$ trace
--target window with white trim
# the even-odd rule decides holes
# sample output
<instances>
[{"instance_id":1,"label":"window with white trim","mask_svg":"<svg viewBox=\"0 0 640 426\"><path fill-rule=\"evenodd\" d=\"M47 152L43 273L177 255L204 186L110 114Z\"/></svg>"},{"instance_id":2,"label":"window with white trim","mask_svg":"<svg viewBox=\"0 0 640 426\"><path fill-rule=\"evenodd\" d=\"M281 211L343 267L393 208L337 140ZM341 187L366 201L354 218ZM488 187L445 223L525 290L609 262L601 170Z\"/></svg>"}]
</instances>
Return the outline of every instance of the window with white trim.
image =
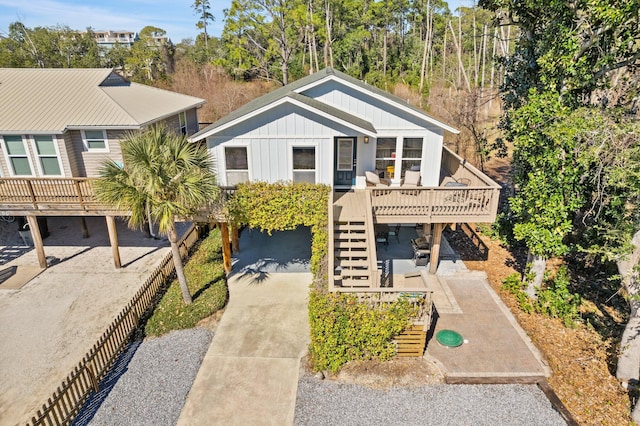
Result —
<instances>
[{"instance_id":1,"label":"window with white trim","mask_svg":"<svg viewBox=\"0 0 640 426\"><path fill-rule=\"evenodd\" d=\"M376 171L381 177L389 179L394 178L396 151L396 143L397 141L395 137L379 137L376 141Z\"/></svg>"},{"instance_id":2,"label":"window with white trim","mask_svg":"<svg viewBox=\"0 0 640 426\"><path fill-rule=\"evenodd\" d=\"M186 111L185 113L184 111L179 113L179 117L180 129L182 135L187 135L188 131L187 124Z\"/></svg>"},{"instance_id":3,"label":"window with white trim","mask_svg":"<svg viewBox=\"0 0 640 426\"><path fill-rule=\"evenodd\" d=\"M12 176L31 176L33 175L29 159L29 155L25 144L21 135L7 135L3 137L3 145L11 170Z\"/></svg>"},{"instance_id":4,"label":"window with white trim","mask_svg":"<svg viewBox=\"0 0 640 426\"><path fill-rule=\"evenodd\" d=\"M225 159L226 169L227 185L232 186L249 180L248 158L247 151L247 147L225 147Z\"/></svg>"},{"instance_id":5,"label":"window with white trim","mask_svg":"<svg viewBox=\"0 0 640 426\"><path fill-rule=\"evenodd\" d=\"M35 135L34 138L35 151L38 159L38 163L42 175L47 176L62 176L59 156L55 141L52 135Z\"/></svg>"},{"instance_id":6,"label":"window with white trim","mask_svg":"<svg viewBox=\"0 0 640 426\"><path fill-rule=\"evenodd\" d=\"M421 167L422 152L423 142L423 138L419 137L405 137L403 140L402 161L401 166L401 176L404 177L404 175L407 170L420 171Z\"/></svg>"},{"instance_id":7,"label":"window with white trim","mask_svg":"<svg viewBox=\"0 0 640 426\"><path fill-rule=\"evenodd\" d=\"M88 151L107 152L108 150L107 136L105 130L83 130L82 132L83 142L86 150Z\"/></svg>"},{"instance_id":8,"label":"window with white trim","mask_svg":"<svg viewBox=\"0 0 640 426\"><path fill-rule=\"evenodd\" d=\"M293 182L307 182L315 184L316 182L316 170L315 147L311 146L311 147L292 147L293 171Z\"/></svg>"}]
</instances>

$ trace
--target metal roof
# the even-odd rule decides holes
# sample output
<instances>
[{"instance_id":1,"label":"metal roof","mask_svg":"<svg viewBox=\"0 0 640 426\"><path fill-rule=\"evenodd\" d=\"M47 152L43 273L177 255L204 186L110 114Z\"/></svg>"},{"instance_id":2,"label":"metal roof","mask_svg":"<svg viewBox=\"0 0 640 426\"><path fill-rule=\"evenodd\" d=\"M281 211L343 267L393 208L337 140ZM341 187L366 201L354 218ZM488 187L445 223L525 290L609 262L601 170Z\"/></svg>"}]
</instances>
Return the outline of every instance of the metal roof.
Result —
<instances>
[{"instance_id":1,"label":"metal roof","mask_svg":"<svg viewBox=\"0 0 640 426\"><path fill-rule=\"evenodd\" d=\"M70 128L136 128L203 104L203 99L129 82L109 69L12 69L0 68L0 132L17 134L32 133L61 133Z\"/></svg>"},{"instance_id":2,"label":"metal roof","mask_svg":"<svg viewBox=\"0 0 640 426\"><path fill-rule=\"evenodd\" d=\"M400 98L339 71L328 67L308 76L302 78L251 101L191 136L190 140L196 141L213 133L216 129L265 107L285 97L291 97L292 92L311 101L310 98L301 93L307 86L311 86L324 79L333 76L366 91L383 98L388 102L409 109L416 115L421 116L430 122L446 130L458 133L456 129L436 119L420 109L409 104ZM351 122L352 118L371 124L342 110L323 104L326 112L342 120ZM330 111L325 108L330 108Z\"/></svg>"}]
</instances>

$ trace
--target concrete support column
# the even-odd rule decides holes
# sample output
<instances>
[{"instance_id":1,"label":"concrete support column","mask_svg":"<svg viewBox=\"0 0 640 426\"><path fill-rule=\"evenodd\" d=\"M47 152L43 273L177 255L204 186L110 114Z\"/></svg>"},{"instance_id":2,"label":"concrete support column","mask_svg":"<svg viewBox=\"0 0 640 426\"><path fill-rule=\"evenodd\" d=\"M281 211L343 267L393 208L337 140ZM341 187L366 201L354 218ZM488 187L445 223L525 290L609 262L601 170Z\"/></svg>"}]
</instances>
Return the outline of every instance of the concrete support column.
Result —
<instances>
[{"instance_id":1,"label":"concrete support column","mask_svg":"<svg viewBox=\"0 0 640 426\"><path fill-rule=\"evenodd\" d=\"M37 256L40 268L46 269L47 265L46 258L44 250L43 242L38 223L36 216L32 215L27 215L26 217L29 226Z\"/></svg>"},{"instance_id":2,"label":"concrete support column","mask_svg":"<svg viewBox=\"0 0 640 426\"><path fill-rule=\"evenodd\" d=\"M112 250L112 252L115 268L120 269L121 267L121 261L119 251L119 247L116 227L115 216L107 216L105 217L107 225L109 238Z\"/></svg>"},{"instance_id":3,"label":"concrete support column","mask_svg":"<svg viewBox=\"0 0 640 426\"><path fill-rule=\"evenodd\" d=\"M227 275L231 272L232 264L232 260L230 243L229 228L228 224L225 222L220 223L221 233L221 238L223 257L223 263L225 272Z\"/></svg>"},{"instance_id":4,"label":"concrete support column","mask_svg":"<svg viewBox=\"0 0 640 426\"><path fill-rule=\"evenodd\" d=\"M431 247L430 266L429 273L435 274L437 270L439 259L439 255L442 233L444 228L444 224L438 223L433 224L433 233L431 237Z\"/></svg>"}]
</instances>

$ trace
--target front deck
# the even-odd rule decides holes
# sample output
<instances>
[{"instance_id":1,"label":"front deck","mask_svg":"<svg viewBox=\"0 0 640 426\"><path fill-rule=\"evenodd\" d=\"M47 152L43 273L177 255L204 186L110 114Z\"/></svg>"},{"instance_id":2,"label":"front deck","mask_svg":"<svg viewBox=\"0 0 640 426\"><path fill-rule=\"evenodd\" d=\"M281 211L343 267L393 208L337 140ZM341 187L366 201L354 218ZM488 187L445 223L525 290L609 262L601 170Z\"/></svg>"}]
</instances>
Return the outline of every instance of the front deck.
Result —
<instances>
[{"instance_id":1,"label":"front deck","mask_svg":"<svg viewBox=\"0 0 640 426\"><path fill-rule=\"evenodd\" d=\"M330 200L329 217L330 230L329 251L329 287L332 291L364 293L417 293L426 291L425 280L415 275L391 279L385 271L383 257L378 254L380 247L377 243L390 244L390 224L396 224L395 232L397 238L397 229L407 229L408 224L414 225L423 238L419 247L414 240L412 250L414 271L428 264L430 273L436 273L438 267L442 230L447 224L466 223L491 223L496 219L500 189L499 185L451 151L444 149L440 185L436 187L370 187L343 192L334 192Z\"/></svg>"}]
</instances>

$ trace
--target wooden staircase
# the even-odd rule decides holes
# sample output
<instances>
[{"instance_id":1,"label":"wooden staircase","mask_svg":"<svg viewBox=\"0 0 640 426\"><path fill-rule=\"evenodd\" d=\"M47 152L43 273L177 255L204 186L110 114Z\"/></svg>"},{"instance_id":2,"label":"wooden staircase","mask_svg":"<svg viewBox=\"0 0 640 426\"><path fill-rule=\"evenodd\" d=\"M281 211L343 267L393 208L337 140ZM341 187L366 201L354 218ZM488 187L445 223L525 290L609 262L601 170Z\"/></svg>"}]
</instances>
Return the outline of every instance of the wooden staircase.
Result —
<instances>
[{"instance_id":1,"label":"wooden staircase","mask_svg":"<svg viewBox=\"0 0 640 426\"><path fill-rule=\"evenodd\" d=\"M334 280L336 286L345 287L369 287L371 284L371 272L370 268L371 256L376 254L369 251L369 236L364 221L335 221L333 238L335 251Z\"/></svg>"},{"instance_id":2,"label":"wooden staircase","mask_svg":"<svg viewBox=\"0 0 640 426\"><path fill-rule=\"evenodd\" d=\"M371 211L367 211L363 193L349 193L341 196L333 207L333 225L331 239L333 251L333 281L335 287L344 288L369 288L374 287L378 284L375 245Z\"/></svg>"}]
</instances>

